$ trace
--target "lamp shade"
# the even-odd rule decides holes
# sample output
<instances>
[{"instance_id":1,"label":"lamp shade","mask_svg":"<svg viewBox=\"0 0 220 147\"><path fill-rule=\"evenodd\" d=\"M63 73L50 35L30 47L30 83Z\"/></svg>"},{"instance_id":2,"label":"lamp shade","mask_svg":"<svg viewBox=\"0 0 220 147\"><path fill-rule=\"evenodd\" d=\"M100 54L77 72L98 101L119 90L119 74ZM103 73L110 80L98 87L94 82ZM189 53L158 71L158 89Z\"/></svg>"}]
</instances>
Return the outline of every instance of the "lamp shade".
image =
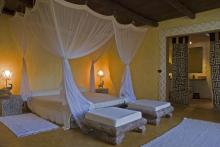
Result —
<instances>
[{"instance_id":1,"label":"lamp shade","mask_svg":"<svg viewBox=\"0 0 220 147\"><path fill-rule=\"evenodd\" d=\"M12 72L9 70L4 70L2 74L3 78L8 79L10 79L12 76Z\"/></svg>"},{"instance_id":2,"label":"lamp shade","mask_svg":"<svg viewBox=\"0 0 220 147\"><path fill-rule=\"evenodd\" d=\"M99 70L97 73L97 74L99 77L103 77L104 75L104 74L103 70Z\"/></svg>"}]
</instances>

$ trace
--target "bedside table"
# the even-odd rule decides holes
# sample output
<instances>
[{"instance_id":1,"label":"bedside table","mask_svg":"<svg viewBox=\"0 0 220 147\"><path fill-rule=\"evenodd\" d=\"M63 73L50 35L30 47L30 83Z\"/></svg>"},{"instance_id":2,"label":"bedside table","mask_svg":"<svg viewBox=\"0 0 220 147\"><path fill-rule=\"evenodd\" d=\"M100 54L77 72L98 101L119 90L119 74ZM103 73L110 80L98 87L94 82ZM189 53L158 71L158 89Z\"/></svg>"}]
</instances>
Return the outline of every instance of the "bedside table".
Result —
<instances>
[{"instance_id":1,"label":"bedside table","mask_svg":"<svg viewBox=\"0 0 220 147\"><path fill-rule=\"evenodd\" d=\"M109 94L108 93L108 88L99 88L94 91L97 93Z\"/></svg>"},{"instance_id":2,"label":"bedside table","mask_svg":"<svg viewBox=\"0 0 220 147\"><path fill-rule=\"evenodd\" d=\"M0 116L4 116L13 115L22 114L22 109L23 101L21 97L22 96L14 95L10 95L12 96L8 96L0 97Z\"/></svg>"}]
</instances>

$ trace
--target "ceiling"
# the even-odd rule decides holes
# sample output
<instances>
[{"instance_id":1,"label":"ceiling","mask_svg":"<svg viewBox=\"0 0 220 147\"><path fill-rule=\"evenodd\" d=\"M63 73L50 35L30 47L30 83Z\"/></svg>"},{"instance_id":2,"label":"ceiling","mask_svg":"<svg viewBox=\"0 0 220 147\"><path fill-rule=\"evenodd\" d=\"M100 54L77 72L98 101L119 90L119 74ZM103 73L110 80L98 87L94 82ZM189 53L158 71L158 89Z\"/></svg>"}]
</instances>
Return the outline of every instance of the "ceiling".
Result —
<instances>
[{"instance_id":1,"label":"ceiling","mask_svg":"<svg viewBox=\"0 0 220 147\"><path fill-rule=\"evenodd\" d=\"M26 7L31 8L34 6L35 0L4 0L4 6L2 10L2 13L9 15L13 15L16 13L14 12L19 12L24 13L25 11L25 9Z\"/></svg>"},{"instance_id":2,"label":"ceiling","mask_svg":"<svg viewBox=\"0 0 220 147\"><path fill-rule=\"evenodd\" d=\"M196 13L216 8L220 8L220 0L65 0L72 3L81 4L83 5L86 4L92 9L97 12L101 14L108 15L114 15L118 22L123 24L127 24L132 23L138 26L148 25L153 26L158 26L158 22L165 20L186 16L190 19L194 19L196 17ZM7 14L12 15L17 11L25 13L25 6L30 8L34 6L35 0L5 0L5 5L3 11L3 13Z\"/></svg>"}]
</instances>

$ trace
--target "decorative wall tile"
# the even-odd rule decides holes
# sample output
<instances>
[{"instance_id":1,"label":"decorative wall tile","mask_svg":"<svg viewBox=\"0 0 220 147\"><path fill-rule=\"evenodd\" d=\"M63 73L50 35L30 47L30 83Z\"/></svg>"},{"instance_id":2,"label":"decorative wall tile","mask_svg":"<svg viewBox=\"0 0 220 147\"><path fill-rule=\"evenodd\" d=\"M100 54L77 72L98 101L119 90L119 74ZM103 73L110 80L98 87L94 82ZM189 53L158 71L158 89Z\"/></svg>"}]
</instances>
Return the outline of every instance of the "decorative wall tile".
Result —
<instances>
[{"instance_id":1,"label":"decorative wall tile","mask_svg":"<svg viewBox=\"0 0 220 147\"><path fill-rule=\"evenodd\" d=\"M180 43L176 44L177 43L173 44L173 48L172 67L172 78L173 76L172 83L172 94L170 100L171 102L179 104L188 104L189 102L189 95L188 88L189 90L188 79L188 47L187 43Z\"/></svg>"},{"instance_id":2,"label":"decorative wall tile","mask_svg":"<svg viewBox=\"0 0 220 147\"><path fill-rule=\"evenodd\" d=\"M213 103L215 107L220 107L220 41L219 39L215 39L217 40L211 41L210 56L211 73L212 83L213 99Z\"/></svg>"}]
</instances>

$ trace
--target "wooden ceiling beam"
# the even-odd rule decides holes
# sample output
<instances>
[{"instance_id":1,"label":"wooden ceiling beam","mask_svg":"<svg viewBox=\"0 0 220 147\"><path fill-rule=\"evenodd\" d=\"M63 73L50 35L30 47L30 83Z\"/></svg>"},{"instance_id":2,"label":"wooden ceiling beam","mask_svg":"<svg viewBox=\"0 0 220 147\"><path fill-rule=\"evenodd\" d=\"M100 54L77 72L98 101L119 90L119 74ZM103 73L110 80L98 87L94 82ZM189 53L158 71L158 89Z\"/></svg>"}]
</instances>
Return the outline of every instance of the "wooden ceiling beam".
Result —
<instances>
[{"instance_id":1,"label":"wooden ceiling beam","mask_svg":"<svg viewBox=\"0 0 220 147\"><path fill-rule=\"evenodd\" d=\"M13 0L5 0L5 4L2 10L2 13L8 15L13 15L17 12L25 13L25 9L26 7L31 8L33 8L34 4L35 4L36 0L14 0L14 2L10 2Z\"/></svg>"},{"instance_id":2,"label":"wooden ceiling beam","mask_svg":"<svg viewBox=\"0 0 220 147\"><path fill-rule=\"evenodd\" d=\"M192 19L196 18L195 17L195 13L193 12L189 9L183 4L179 1L177 0L163 0L166 2L178 11L186 16L187 16Z\"/></svg>"},{"instance_id":3,"label":"wooden ceiling beam","mask_svg":"<svg viewBox=\"0 0 220 147\"><path fill-rule=\"evenodd\" d=\"M144 17L140 15L125 7L120 4L115 2L112 0L103 0L101 1L105 1L109 4L106 5L113 8L115 8L115 10L114 14L115 12L117 17L117 12L123 11L124 12L129 16L133 19L132 20L139 22L143 24L145 24L151 26L157 27L159 25L158 22L155 21L149 18Z\"/></svg>"}]
</instances>

